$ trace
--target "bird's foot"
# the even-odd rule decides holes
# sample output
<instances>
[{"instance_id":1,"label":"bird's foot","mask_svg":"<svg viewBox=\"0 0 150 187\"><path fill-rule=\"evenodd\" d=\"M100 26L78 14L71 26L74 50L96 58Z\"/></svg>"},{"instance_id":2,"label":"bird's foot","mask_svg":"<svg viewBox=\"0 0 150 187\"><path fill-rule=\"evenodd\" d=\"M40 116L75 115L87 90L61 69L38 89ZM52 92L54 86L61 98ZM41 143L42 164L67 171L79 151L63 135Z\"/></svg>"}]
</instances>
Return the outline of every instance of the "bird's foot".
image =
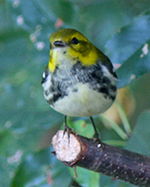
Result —
<instances>
[{"instance_id":1,"label":"bird's foot","mask_svg":"<svg viewBox=\"0 0 150 187\"><path fill-rule=\"evenodd\" d=\"M100 141L99 135L96 131L93 136L93 137L94 142L96 142L100 144L101 144L101 139Z\"/></svg>"}]
</instances>

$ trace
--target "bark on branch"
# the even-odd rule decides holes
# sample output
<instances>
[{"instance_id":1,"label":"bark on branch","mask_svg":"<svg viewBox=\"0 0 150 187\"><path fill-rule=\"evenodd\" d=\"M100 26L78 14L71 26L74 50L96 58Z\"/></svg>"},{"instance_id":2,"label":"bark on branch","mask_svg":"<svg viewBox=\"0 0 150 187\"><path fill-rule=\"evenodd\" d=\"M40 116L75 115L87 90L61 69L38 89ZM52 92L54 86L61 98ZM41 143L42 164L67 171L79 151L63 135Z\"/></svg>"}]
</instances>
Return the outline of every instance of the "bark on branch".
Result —
<instances>
[{"instance_id":1,"label":"bark on branch","mask_svg":"<svg viewBox=\"0 0 150 187\"><path fill-rule=\"evenodd\" d=\"M63 131L58 131L56 135L53 138L52 142L57 158L65 164L71 167L75 166L79 166L97 172L102 173L111 177L125 181L135 185L141 186L148 187L150 186L150 157L149 157L129 151L102 143L95 142L91 139L86 138L73 133L70 134L70 138L68 140L68 134L63 135Z\"/></svg>"}]
</instances>

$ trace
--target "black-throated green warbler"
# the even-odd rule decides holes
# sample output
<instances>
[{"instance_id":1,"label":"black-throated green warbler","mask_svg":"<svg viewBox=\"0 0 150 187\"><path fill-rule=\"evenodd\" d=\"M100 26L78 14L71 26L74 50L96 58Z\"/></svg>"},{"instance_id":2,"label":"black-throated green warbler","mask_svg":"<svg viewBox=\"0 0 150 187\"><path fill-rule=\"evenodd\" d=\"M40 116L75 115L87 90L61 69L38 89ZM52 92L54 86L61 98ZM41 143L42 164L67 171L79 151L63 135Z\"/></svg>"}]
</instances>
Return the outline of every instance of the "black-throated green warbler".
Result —
<instances>
[{"instance_id":1,"label":"black-throated green warbler","mask_svg":"<svg viewBox=\"0 0 150 187\"><path fill-rule=\"evenodd\" d=\"M95 137L98 138L98 134L95 126L91 116L100 114L106 111L112 104L116 96L117 91L116 84L117 77L114 71L111 63L107 56L106 56L97 48L84 37L81 33L76 30L72 29L60 29L52 34L50 37L50 57L48 65L44 73L43 74L42 85L44 89L44 95L47 101L53 109L65 115L65 131L68 130L66 119L67 116L82 117L87 116L91 119L95 132Z\"/></svg>"}]
</instances>

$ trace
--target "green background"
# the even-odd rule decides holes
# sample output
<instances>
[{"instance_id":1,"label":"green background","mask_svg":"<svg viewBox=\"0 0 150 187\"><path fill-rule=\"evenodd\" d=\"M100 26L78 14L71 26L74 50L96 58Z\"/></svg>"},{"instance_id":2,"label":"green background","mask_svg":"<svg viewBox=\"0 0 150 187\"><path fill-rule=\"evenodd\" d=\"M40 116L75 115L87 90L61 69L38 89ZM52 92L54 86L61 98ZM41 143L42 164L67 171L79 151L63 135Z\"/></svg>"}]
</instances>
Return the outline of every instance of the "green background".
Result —
<instances>
[{"instance_id":1,"label":"green background","mask_svg":"<svg viewBox=\"0 0 150 187\"><path fill-rule=\"evenodd\" d=\"M150 144L149 140L150 130L150 72L150 54L148 50L143 54L143 46L150 46L150 0L144 0L54 0L1 0L0 5L0 105L0 187L36 187L46 187L50 186L54 187L61 184L61 187L71 186L74 174L75 173L57 160L50 152L54 150L50 146L52 137L60 127L63 121L63 116L54 111L49 107L44 98L41 83L42 74L48 62L49 56L49 37L51 33L60 28L75 28L84 34L90 41L107 54L113 63L121 65L117 72L119 78L118 83L118 88L123 87L129 84L136 101L136 110L130 121L133 131L129 140L124 141L112 130L108 129L102 125L98 127L101 133L103 140L115 145L120 141L122 146L130 150L150 156ZM87 187L108 187L132 187L133 185L118 181L102 175L81 168L77 168L78 178L74 179L80 186ZM91 132L91 127L88 123L88 119L74 119L81 123L78 127L82 132L82 123L87 123L87 132ZM58 24L58 19L62 19L62 23L59 28ZM94 120L99 122L99 117Z\"/></svg>"}]
</instances>

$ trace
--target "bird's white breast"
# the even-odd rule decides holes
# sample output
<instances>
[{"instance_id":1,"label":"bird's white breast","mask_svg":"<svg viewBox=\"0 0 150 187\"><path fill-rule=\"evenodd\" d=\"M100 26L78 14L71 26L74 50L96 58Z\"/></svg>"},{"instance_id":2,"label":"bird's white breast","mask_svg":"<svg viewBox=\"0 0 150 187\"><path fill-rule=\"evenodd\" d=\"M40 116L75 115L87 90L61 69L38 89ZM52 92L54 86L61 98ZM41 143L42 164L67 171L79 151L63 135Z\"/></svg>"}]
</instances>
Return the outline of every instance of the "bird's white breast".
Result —
<instances>
[{"instance_id":1,"label":"bird's white breast","mask_svg":"<svg viewBox=\"0 0 150 187\"><path fill-rule=\"evenodd\" d=\"M81 83L77 83L75 87L73 88L77 90L76 92L72 91L72 88L69 88L69 94L61 99L61 98L57 101L55 103L52 107L53 108L57 111L65 115L69 116L80 117L97 115L104 112L111 106L113 102L111 99L107 98L105 98L103 94L95 90L93 90L89 87L88 83L85 84Z\"/></svg>"}]
</instances>

